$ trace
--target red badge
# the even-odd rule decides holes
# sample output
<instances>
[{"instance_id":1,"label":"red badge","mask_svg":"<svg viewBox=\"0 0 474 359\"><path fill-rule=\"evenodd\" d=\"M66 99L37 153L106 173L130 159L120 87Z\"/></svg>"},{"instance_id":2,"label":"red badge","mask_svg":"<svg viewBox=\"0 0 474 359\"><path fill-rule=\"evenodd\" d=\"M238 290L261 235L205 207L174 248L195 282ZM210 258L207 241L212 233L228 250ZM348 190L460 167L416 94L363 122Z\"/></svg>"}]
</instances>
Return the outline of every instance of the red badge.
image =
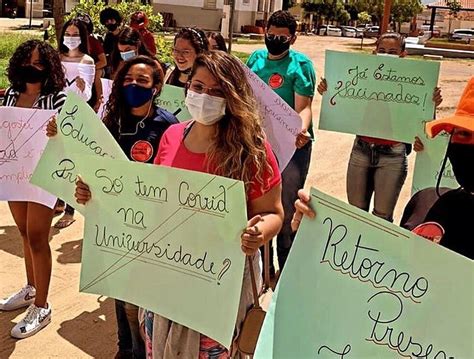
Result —
<instances>
[{"instance_id":1,"label":"red badge","mask_svg":"<svg viewBox=\"0 0 474 359\"><path fill-rule=\"evenodd\" d=\"M269 79L269 85L272 89L276 89L280 88L283 84L284 83L284 79L283 76L277 73L274 73Z\"/></svg>"},{"instance_id":2,"label":"red badge","mask_svg":"<svg viewBox=\"0 0 474 359\"><path fill-rule=\"evenodd\" d=\"M439 244L445 232L443 227L439 224L435 222L427 222L417 226L417 227L412 230L412 232L416 234L432 241Z\"/></svg>"},{"instance_id":3,"label":"red badge","mask_svg":"<svg viewBox=\"0 0 474 359\"><path fill-rule=\"evenodd\" d=\"M153 146L149 142L141 140L138 140L132 147L130 152L132 160L139 162L147 162L152 158L153 154Z\"/></svg>"}]
</instances>

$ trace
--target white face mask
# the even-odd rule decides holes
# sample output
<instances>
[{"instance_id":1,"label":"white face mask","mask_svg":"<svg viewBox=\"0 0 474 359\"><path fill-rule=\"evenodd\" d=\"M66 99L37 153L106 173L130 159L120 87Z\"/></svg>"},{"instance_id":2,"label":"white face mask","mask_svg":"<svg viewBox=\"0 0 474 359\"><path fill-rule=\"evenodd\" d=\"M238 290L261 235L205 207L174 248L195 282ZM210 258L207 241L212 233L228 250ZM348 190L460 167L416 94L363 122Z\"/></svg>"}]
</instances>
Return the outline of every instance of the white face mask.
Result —
<instances>
[{"instance_id":1,"label":"white face mask","mask_svg":"<svg viewBox=\"0 0 474 359\"><path fill-rule=\"evenodd\" d=\"M129 51L124 52L120 52L121 58L125 61L126 61L137 56L134 49Z\"/></svg>"},{"instance_id":2,"label":"white face mask","mask_svg":"<svg viewBox=\"0 0 474 359\"><path fill-rule=\"evenodd\" d=\"M79 47L81 43L81 38L77 36L64 36L63 44L70 50L73 50Z\"/></svg>"},{"instance_id":3,"label":"white face mask","mask_svg":"<svg viewBox=\"0 0 474 359\"><path fill-rule=\"evenodd\" d=\"M396 58L399 58L400 56L396 54L382 53L378 53L375 55L379 56L390 57Z\"/></svg>"},{"instance_id":4,"label":"white face mask","mask_svg":"<svg viewBox=\"0 0 474 359\"><path fill-rule=\"evenodd\" d=\"M190 90L189 89L186 98L185 103L189 112L194 120L204 125L212 125L218 122L224 116L226 108L226 100L223 98L208 95L204 93L199 94Z\"/></svg>"}]
</instances>

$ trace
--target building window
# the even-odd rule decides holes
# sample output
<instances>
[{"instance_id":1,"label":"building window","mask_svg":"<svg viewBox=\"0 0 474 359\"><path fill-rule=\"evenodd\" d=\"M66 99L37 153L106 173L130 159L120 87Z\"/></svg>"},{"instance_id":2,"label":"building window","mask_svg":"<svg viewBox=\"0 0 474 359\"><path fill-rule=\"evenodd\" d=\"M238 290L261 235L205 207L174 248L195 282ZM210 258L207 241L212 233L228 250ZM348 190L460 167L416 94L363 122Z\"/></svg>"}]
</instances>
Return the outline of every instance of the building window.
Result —
<instances>
[{"instance_id":1,"label":"building window","mask_svg":"<svg viewBox=\"0 0 474 359\"><path fill-rule=\"evenodd\" d=\"M205 0L204 3L204 8L212 9L216 9L217 3L216 5L217 0Z\"/></svg>"}]
</instances>

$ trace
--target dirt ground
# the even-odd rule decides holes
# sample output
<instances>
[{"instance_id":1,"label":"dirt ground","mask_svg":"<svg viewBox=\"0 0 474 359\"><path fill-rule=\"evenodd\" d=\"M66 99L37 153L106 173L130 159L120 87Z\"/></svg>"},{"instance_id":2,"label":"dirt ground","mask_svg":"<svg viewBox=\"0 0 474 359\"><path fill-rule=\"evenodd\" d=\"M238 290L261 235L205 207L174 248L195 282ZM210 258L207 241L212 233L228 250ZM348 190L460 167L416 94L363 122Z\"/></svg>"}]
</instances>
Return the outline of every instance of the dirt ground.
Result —
<instances>
[{"instance_id":1,"label":"dirt ground","mask_svg":"<svg viewBox=\"0 0 474 359\"><path fill-rule=\"evenodd\" d=\"M50 243L53 255L53 272L49 299L53 310L52 322L49 326L34 337L19 341L10 338L9 334L11 327L23 316L23 310L0 313L0 358L112 358L115 352L115 320L112 300L78 292L83 219L77 214L77 221L70 227L61 232L53 231ZM313 148L313 154L307 186L314 186L321 190L342 200L346 200L345 189L345 180L347 163L354 136L316 130L317 139ZM0 206L0 298L16 290L25 283L25 275L22 249L19 235L6 203L2 202ZM443 90L444 102L439 110L439 115L446 115L454 111L458 99L469 77L474 76L474 61L450 61L442 61L440 84ZM312 58L319 78L324 72L324 50L328 49L352 51L351 45L357 44L358 40L318 37L299 37L294 49L302 51ZM410 155L410 172L397 207L396 214L397 221L409 196L414 159L414 155ZM263 45L235 45L233 49L249 53ZM314 116L316 129L320 105L320 97L316 96L314 102Z\"/></svg>"}]
</instances>

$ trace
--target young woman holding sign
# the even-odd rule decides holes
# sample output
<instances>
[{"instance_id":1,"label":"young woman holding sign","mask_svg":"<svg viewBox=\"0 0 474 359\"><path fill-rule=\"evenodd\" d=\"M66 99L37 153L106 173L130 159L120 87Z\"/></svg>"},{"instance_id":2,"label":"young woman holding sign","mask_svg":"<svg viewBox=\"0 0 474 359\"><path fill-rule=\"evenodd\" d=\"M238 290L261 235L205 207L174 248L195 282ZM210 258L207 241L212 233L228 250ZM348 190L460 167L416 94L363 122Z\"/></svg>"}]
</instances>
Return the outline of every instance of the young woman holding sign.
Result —
<instances>
[{"instance_id":1,"label":"young woman holding sign","mask_svg":"<svg viewBox=\"0 0 474 359\"><path fill-rule=\"evenodd\" d=\"M372 196L374 195L374 205L373 214L392 223L394 210L407 175L407 156L411 150L411 145L390 140L357 135L355 139L347 171L347 194L349 203L368 212ZM385 33L378 39L374 53L378 55L398 57L402 58L406 55L404 38L399 33ZM435 88L433 94L433 101L437 107L442 101L440 88ZM323 78L317 89L322 96L327 90L327 81ZM415 150L422 150L420 139L415 140Z\"/></svg>"},{"instance_id":2,"label":"young woman holding sign","mask_svg":"<svg viewBox=\"0 0 474 359\"><path fill-rule=\"evenodd\" d=\"M172 124L178 124L177 120L173 115L157 106L154 101L160 93L163 83L163 76L159 66L156 61L146 56L137 56L124 62L116 74L110 97L105 109L106 113L104 120L105 124L124 152L130 160L139 162L152 163L158 151L158 145L163 134ZM125 357L144 358L144 346L139 334L138 317L138 307L116 299L115 304L118 329L118 352L117 357ZM54 137L57 133L57 126L54 120L48 124L48 135Z\"/></svg>"},{"instance_id":3,"label":"young woman holding sign","mask_svg":"<svg viewBox=\"0 0 474 359\"><path fill-rule=\"evenodd\" d=\"M47 301L51 272L51 252L48 240L54 210L41 204L32 202L8 202L13 217L22 237L27 278L27 284L18 292L5 299L0 301L0 310L14 310L24 307L28 307L26 315L11 331L11 335L16 338L26 338L34 334L51 322L51 308ZM19 46L10 60L7 72L11 87L7 89L4 100L3 105L26 108L35 108L51 110L59 110L64 103L66 96L62 91L66 84L65 77L58 54L49 44L36 40L30 40Z\"/></svg>"},{"instance_id":4,"label":"young woman holding sign","mask_svg":"<svg viewBox=\"0 0 474 359\"><path fill-rule=\"evenodd\" d=\"M246 189L249 221L241 236L241 247L243 252L253 258L255 273L261 273L259 266L260 253L258 249L278 233L283 222L283 210L281 202L281 178L276 160L268 143L265 139L260 117L252 90L246 79L241 63L232 56L220 51L214 51L197 56L191 72L187 90L186 104L194 120L172 126L163 134L155 164L219 175L244 181ZM231 356L227 350L217 342L203 335L155 314L145 317L147 321L154 319L151 348L153 357L186 358L222 358ZM253 301L249 268L246 267L236 328L238 329ZM76 197L79 203L86 203L92 196L86 183L78 182L76 189Z\"/></svg>"}]
</instances>

